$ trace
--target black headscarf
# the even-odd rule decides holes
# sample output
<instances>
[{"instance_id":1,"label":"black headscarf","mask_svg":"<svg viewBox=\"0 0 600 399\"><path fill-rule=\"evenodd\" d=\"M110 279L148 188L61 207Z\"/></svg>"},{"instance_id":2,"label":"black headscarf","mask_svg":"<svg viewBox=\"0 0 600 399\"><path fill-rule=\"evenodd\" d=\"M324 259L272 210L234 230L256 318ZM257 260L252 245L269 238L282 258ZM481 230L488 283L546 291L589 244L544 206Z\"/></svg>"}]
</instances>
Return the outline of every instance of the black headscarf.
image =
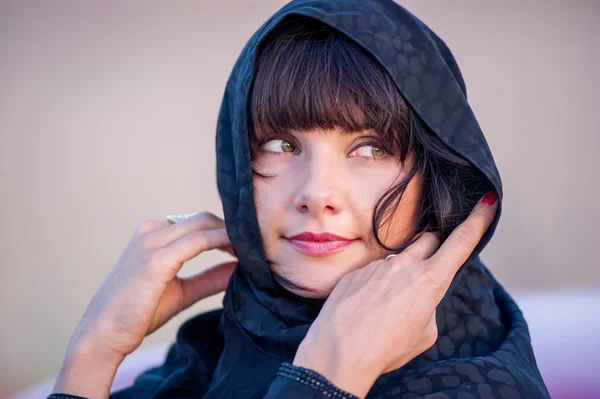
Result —
<instances>
[{"instance_id":1,"label":"black headscarf","mask_svg":"<svg viewBox=\"0 0 600 399\"><path fill-rule=\"evenodd\" d=\"M249 90L254 74L257 49L267 34L285 17L295 15L314 18L344 34L371 54L390 74L404 98L429 129L449 147L478 168L498 194L499 207L493 222L471 255L456 275L446 295L437 309L438 339L434 346L401 368L380 376L370 390L367 398L545 398L549 395L537 368L526 323L517 305L481 262L478 255L491 239L502 211L502 182L485 138L467 101L465 85L457 64L446 44L421 21L407 10L391 0L294 0L279 10L260 27L244 47L227 82L218 120L216 145L218 187L228 234L239 262L229 282L221 309L205 313L189 320L182 326L164 364L141 375L132 387L111 395L113 399L138 397L151 398L192 397L219 398L263 398L283 361L292 362L296 351L326 299L306 300L284 289L274 280L264 253L254 204L247 121ZM421 68L410 67L415 56Z\"/></svg>"}]
</instances>

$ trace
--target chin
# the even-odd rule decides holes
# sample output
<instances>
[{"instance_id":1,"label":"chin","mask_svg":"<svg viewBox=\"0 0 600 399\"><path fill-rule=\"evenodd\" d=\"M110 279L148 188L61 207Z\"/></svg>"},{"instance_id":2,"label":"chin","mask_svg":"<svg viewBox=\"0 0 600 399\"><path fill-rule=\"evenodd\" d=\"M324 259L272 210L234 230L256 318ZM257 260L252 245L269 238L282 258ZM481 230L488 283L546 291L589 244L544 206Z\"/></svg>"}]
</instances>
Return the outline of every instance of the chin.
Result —
<instances>
[{"instance_id":1,"label":"chin","mask_svg":"<svg viewBox=\"0 0 600 399\"><path fill-rule=\"evenodd\" d=\"M276 263L271 263L271 269L276 275L284 280L279 282L285 289L299 296L307 298L327 298L331 293L341 278L345 274L339 274L323 273L328 268L333 268L334 271L336 266L324 264L307 266L309 265L300 266L297 262L294 268L289 268L284 265ZM297 270L306 270L316 268L306 274L312 277L307 279L300 276ZM288 286L287 281L299 287Z\"/></svg>"},{"instance_id":2,"label":"chin","mask_svg":"<svg viewBox=\"0 0 600 399\"><path fill-rule=\"evenodd\" d=\"M298 292L293 292L297 295L305 298L316 299L326 299L332 293L330 292L314 292L300 291L296 291Z\"/></svg>"}]
</instances>

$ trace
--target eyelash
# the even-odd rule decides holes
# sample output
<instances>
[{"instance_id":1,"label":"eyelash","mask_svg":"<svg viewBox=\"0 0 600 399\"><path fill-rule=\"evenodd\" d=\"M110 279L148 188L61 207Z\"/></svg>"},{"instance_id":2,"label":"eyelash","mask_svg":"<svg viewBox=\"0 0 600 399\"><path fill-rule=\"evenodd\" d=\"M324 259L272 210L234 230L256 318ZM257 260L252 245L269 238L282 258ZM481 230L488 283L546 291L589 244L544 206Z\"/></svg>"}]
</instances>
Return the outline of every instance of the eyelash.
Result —
<instances>
[{"instance_id":1,"label":"eyelash","mask_svg":"<svg viewBox=\"0 0 600 399\"><path fill-rule=\"evenodd\" d=\"M365 158L371 160L380 161L384 160L389 156L393 155L392 152L378 142L374 141L366 142L360 144L352 149L351 152L353 152L360 148L364 146L372 145L373 146L381 149L385 152L387 156L379 157L370 157L360 156L361 158ZM260 141L258 144L259 148L264 144L272 140L282 140L287 142L291 144L296 147L299 147L294 144L293 140L280 137L272 136L273 137L268 137ZM265 150L276 155L280 155L287 154L284 152L277 152ZM297 153L296 151L291 153Z\"/></svg>"}]
</instances>

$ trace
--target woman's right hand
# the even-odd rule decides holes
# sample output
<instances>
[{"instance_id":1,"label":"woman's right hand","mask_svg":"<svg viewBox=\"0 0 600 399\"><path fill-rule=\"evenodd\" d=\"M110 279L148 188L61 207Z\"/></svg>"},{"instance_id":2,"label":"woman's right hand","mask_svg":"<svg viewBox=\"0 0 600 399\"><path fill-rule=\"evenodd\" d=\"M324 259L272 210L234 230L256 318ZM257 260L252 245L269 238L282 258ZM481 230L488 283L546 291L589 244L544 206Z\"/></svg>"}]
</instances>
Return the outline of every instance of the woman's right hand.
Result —
<instances>
[{"instance_id":1,"label":"woman's right hand","mask_svg":"<svg viewBox=\"0 0 600 399\"><path fill-rule=\"evenodd\" d=\"M465 221L455 228L442 245L438 233L426 232L397 256L376 260L343 276L336 285L300 345L294 359L293 365L310 369L321 374L338 387L359 397L365 397L373 384L380 375L398 369L431 347L438 338L436 319L436 309L446 293L459 269L467 260L493 221L499 206L496 192L489 191L475 206Z\"/></svg>"},{"instance_id":2,"label":"woman's right hand","mask_svg":"<svg viewBox=\"0 0 600 399\"><path fill-rule=\"evenodd\" d=\"M180 312L200 300L224 290L238 260L218 264L189 278L179 278L177 274L185 262L208 250L218 249L234 255L222 219L208 212L202 212L173 225L167 220L145 220L139 223L127 246L95 293L71 339L69 347L79 348L83 345L94 345L94 351L99 352L112 359L123 359L140 345L145 336L150 334Z\"/></svg>"}]
</instances>

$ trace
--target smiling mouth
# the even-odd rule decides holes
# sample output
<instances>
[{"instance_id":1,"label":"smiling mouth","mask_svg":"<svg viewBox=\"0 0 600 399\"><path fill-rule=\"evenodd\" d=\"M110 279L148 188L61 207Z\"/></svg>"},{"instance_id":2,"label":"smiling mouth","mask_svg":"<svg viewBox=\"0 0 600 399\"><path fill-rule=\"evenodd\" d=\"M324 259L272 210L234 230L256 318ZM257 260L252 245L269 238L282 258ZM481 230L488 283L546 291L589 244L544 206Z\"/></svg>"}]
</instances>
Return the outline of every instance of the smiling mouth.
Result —
<instances>
[{"instance_id":1,"label":"smiling mouth","mask_svg":"<svg viewBox=\"0 0 600 399\"><path fill-rule=\"evenodd\" d=\"M326 256L343 251L343 250L357 240L324 241L310 241L294 239L288 239L288 242L297 250L306 255L313 256Z\"/></svg>"}]
</instances>

